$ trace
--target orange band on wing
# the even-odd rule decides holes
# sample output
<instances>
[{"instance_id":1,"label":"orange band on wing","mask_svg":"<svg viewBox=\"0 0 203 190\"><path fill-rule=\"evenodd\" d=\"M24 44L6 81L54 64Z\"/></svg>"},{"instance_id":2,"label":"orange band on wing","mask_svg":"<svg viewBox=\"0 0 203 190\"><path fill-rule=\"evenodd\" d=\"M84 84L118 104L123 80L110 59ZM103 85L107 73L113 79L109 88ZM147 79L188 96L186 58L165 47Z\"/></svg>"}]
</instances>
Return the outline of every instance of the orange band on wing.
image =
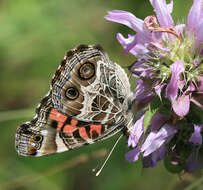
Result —
<instances>
[{"instance_id":1,"label":"orange band on wing","mask_svg":"<svg viewBox=\"0 0 203 190\"><path fill-rule=\"evenodd\" d=\"M85 127L80 127L79 129L79 133L81 137L85 139L89 138L87 133Z\"/></svg>"},{"instance_id":2,"label":"orange band on wing","mask_svg":"<svg viewBox=\"0 0 203 190\"><path fill-rule=\"evenodd\" d=\"M94 131L99 135L101 134L101 131L102 125L98 124L100 125L91 124L90 127L90 134L92 138L93 134L93 130Z\"/></svg>"},{"instance_id":3,"label":"orange band on wing","mask_svg":"<svg viewBox=\"0 0 203 190\"><path fill-rule=\"evenodd\" d=\"M64 133L69 136L73 136L73 132L77 130L78 129L76 125L77 125L78 121L73 119L72 119L70 123L70 124L65 125L63 129L63 133Z\"/></svg>"},{"instance_id":4,"label":"orange band on wing","mask_svg":"<svg viewBox=\"0 0 203 190\"><path fill-rule=\"evenodd\" d=\"M66 133L71 133L75 131L76 130L77 130L76 126L69 125L65 125L63 129L63 132Z\"/></svg>"},{"instance_id":5,"label":"orange band on wing","mask_svg":"<svg viewBox=\"0 0 203 190\"><path fill-rule=\"evenodd\" d=\"M78 120L76 120L72 119L71 122L71 124L68 124L64 126L63 131L65 134L69 136L73 136L73 132L77 130L78 128L80 136L81 137L85 139L89 138L87 133L85 127L77 127L76 125L78 124Z\"/></svg>"},{"instance_id":6,"label":"orange band on wing","mask_svg":"<svg viewBox=\"0 0 203 190\"><path fill-rule=\"evenodd\" d=\"M89 138L87 133L85 127L77 127L76 125L78 124L78 120L76 120L72 119L70 124L65 125L63 129L63 133L64 133L69 136L73 136L73 132L77 130L79 130L79 134L81 138L82 137L84 139L85 139Z\"/></svg>"},{"instance_id":7,"label":"orange band on wing","mask_svg":"<svg viewBox=\"0 0 203 190\"><path fill-rule=\"evenodd\" d=\"M60 131L61 131L62 126L63 128L63 133L67 135L68 136L73 136L73 132L76 132L74 131L79 130L79 135L84 139L90 138L89 137L87 133L86 128L82 126L78 127L77 128L78 120L72 119L71 118L70 124L67 124L63 127L64 123L67 119L68 117L59 112L55 109L52 109L50 113L50 119L57 121L57 130ZM91 124L90 127L90 136L93 137L93 133L96 132L99 136L101 133L102 126L101 124L97 125L95 124Z\"/></svg>"},{"instance_id":8,"label":"orange band on wing","mask_svg":"<svg viewBox=\"0 0 203 190\"><path fill-rule=\"evenodd\" d=\"M50 119L57 121L57 129L59 132L61 128L68 117L62 114L55 109L52 109L50 113Z\"/></svg>"}]
</instances>

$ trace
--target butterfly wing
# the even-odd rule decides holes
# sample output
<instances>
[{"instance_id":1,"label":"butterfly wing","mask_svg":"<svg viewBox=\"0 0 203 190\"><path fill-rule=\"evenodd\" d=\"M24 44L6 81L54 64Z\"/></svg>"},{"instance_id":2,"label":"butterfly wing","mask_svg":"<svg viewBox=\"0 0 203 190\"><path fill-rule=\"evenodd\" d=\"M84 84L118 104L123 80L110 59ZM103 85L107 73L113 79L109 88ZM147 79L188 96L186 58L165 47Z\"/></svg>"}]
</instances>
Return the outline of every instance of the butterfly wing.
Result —
<instances>
[{"instance_id":1,"label":"butterfly wing","mask_svg":"<svg viewBox=\"0 0 203 190\"><path fill-rule=\"evenodd\" d=\"M128 125L132 116L131 112L129 112L129 103L131 100L131 94L129 82L127 76L122 68L118 65L111 62L105 52L100 46L92 46L80 45L75 49L68 52L52 79L51 89L45 97L44 97L36 110L36 115L32 121L24 123L17 129L16 136L16 148L19 154L26 156L40 156L58 152L61 152L79 147L85 144L91 144L100 140L106 139L121 130L124 126Z\"/></svg>"}]
</instances>

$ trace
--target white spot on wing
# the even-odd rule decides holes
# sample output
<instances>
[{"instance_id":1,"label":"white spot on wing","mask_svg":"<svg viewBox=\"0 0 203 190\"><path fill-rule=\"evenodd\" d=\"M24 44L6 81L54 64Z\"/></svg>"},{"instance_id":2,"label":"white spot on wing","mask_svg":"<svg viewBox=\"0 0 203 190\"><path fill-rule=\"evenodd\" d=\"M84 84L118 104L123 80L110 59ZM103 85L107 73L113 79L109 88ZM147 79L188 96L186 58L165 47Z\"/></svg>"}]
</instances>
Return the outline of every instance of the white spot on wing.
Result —
<instances>
[{"instance_id":1,"label":"white spot on wing","mask_svg":"<svg viewBox=\"0 0 203 190\"><path fill-rule=\"evenodd\" d=\"M69 150L66 146L63 141L59 136L59 133L57 133L56 136L56 142L57 148L57 152L61 152Z\"/></svg>"},{"instance_id":2,"label":"white spot on wing","mask_svg":"<svg viewBox=\"0 0 203 190\"><path fill-rule=\"evenodd\" d=\"M47 130L43 130L39 133L41 133L41 135L46 136L48 135L48 131Z\"/></svg>"}]
</instances>

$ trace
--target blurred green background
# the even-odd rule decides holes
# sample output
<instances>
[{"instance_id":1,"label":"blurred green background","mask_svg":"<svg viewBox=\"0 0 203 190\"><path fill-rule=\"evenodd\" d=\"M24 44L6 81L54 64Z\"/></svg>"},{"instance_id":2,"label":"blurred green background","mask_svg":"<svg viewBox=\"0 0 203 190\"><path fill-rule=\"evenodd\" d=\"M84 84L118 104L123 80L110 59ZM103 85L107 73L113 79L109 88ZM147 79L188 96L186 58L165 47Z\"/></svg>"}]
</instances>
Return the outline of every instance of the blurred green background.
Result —
<instances>
[{"instance_id":1,"label":"blurred green background","mask_svg":"<svg viewBox=\"0 0 203 190\"><path fill-rule=\"evenodd\" d=\"M115 38L116 33L120 32L126 35L134 32L126 27L118 24L108 22L103 18L108 10L117 9L129 11L133 13L138 17L142 19L149 15L154 14L149 2L146 0L141 1L137 0L70 0L46 0L42 1L36 0L2 0L0 3L0 53L0 130L0 190L41 190L45 189L58 190L75 190L86 189L90 190L94 189L101 190L105 189L118 190L134 190L163 189L167 190L174 189L182 189L194 182L201 176L201 172L191 175L185 174L181 176L174 175L167 172L160 162L156 168L145 169L141 169L141 162L129 163L125 160L124 155L128 150L126 143L126 139L122 139L99 177L95 177L92 169L101 164L105 157L106 153L113 145L117 136L107 140L90 146L86 146L76 150L46 157L34 158L26 158L17 155L14 147L15 131L18 125L23 122L32 118L36 106L49 89L50 80L52 76L66 52L68 50L80 44L98 44L102 45L112 59L124 67L130 65L135 58L131 55L122 55L122 48ZM173 18L177 21L185 21L187 13L192 3L192 0L175 0L174 7ZM199 185L194 189L202 189L203 186Z\"/></svg>"}]
</instances>

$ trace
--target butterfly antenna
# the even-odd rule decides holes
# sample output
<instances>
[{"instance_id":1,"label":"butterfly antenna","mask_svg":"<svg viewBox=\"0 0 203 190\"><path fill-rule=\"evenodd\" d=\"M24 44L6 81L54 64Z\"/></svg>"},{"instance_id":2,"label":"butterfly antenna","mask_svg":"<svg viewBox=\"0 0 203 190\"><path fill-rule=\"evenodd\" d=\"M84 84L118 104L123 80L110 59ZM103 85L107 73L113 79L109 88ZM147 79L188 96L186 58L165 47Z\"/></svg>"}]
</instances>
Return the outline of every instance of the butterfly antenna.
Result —
<instances>
[{"instance_id":1,"label":"butterfly antenna","mask_svg":"<svg viewBox=\"0 0 203 190\"><path fill-rule=\"evenodd\" d=\"M106 163L110 157L113 151L120 140L123 136L123 134L121 134L115 143L108 155L101 167L98 171L97 170L96 176L100 176L99 175L104 167ZM95 172L96 168L91 171Z\"/></svg>"}]
</instances>

